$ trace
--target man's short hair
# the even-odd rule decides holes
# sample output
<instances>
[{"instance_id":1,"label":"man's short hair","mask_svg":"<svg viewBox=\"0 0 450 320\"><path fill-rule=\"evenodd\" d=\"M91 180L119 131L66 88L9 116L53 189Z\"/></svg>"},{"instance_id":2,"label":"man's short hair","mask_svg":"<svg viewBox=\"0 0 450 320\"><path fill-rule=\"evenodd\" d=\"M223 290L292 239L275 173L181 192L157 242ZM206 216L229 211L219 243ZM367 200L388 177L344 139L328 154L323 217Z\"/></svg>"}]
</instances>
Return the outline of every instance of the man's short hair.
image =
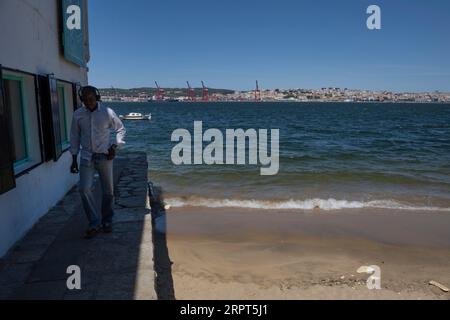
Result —
<instances>
[{"instance_id":1,"label":"man's short hair","mask_svg":"<svg viewBox=\"0 0 450 320\"><path fill-rule=\"evenodd\" d=\"M92 93L96 96L97 100L100 100L101 98L99 90L96 87L88 85L87 86L81 87L79 93L80 99L82 99L82 96L86 94Z\"/></svg>"}]
</instances>

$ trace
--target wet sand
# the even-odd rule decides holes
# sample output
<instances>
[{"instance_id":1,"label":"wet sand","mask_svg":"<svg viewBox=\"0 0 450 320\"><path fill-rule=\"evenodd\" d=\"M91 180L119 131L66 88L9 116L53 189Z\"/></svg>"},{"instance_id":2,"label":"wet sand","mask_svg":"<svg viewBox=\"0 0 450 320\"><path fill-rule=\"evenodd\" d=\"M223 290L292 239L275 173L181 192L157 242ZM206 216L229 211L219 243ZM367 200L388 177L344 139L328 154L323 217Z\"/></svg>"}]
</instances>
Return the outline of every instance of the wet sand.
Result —
<instances>
[{"instance_id":1,"label":"wet sand","mask_svg":"<svg viewBox=\"0 0 450 320\"><path fill-rule=\"evenodd\" d=\"M173 262L172 271L176 299L450 299L450 294L428 284L431 279L450 287L450 213L374 210L307 211L292 211L233 209L220 209L186 207L172 209L167 212L167 241L170 257ZM369 290L365 285L369 275L357 273L357 268L363 266L378 265L381 269L381 290Z\"/></svg>"}]
</instances>

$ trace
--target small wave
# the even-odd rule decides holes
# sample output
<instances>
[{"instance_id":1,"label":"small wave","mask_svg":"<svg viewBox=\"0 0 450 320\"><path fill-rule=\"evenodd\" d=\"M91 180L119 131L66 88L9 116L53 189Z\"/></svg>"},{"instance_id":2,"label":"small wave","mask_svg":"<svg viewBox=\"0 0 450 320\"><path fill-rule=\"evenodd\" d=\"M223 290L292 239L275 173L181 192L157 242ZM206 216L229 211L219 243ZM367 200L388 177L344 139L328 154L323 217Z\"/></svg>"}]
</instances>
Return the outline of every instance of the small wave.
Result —
<instances>
[{"instance_id":1,"label":"small wave","mask_svg":"<svg viewBox=\"0 0 450 320\"><path fill-rule=\"evenodd\" d=\"M285 200L275 201L254 200L226 199L218 199L194 197L188 198L175 197L166 199L165 202L172 207L184 207L188 206L195 207L224 208L244 208L270 210L278 209L279 210L291 210L295 209L310 210L319 209L327 211L336 210L366 208L391 209L403 210L426 211L437 211L450 212L450 208L408 205L397 202L393 200L376 200L363 202L359 201L354 201L330 199Z\"/></svg>"}]
</instances>

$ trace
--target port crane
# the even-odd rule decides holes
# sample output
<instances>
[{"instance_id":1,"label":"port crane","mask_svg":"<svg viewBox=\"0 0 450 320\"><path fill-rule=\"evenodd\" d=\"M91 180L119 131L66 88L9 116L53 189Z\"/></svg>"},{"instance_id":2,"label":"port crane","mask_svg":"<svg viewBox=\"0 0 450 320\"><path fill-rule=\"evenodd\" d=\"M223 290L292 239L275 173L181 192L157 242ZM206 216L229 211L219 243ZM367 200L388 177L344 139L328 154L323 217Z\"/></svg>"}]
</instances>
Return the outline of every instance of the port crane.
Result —
<instances>
[{"instance_id":1,"label":"port crane","mask_svg":"<svg viewBox=\"0 0 450 320\"><path fill-rule=\"evenodd\" d=\"M209 91L207 87L205 86L203 81L201 81L202 87L202 101L207 102L209 101Z\"/></svg>"},{"instance_id":2,"label":"port crane","mask_svg":"<svg viewBox=\"0 0 450 320\"><path fill-rule=\"evenodd\" d=\"M160 87L157 82L156 80L155 83L156 86L157 90L155 97L156 95L156 100L159 101L160 101L164 100L165 94L165 93L164 89L160 88Z\"/></svg>"},{"instance_id":3,"label":"port crane","mask_svg":"<svg viewBox=\"0 0 450 320\"><path fill-rule=\"evenodd\" d=\"M193 89L190 85L189 81L187 81L188 91L188 100L194 102L192 101L196 101L195 93L195 89Z\"/></svg>"},{"instance_id":4,"label":"port crane","mask_svg":"<svg viewBox=\"0 0 450 320\"><path fill-rule=\"evenodd\" d=\"M261 101L261 92L259 87L258 80L256 80L255 98L255 101Z\"/></svg>"}]
</instances>

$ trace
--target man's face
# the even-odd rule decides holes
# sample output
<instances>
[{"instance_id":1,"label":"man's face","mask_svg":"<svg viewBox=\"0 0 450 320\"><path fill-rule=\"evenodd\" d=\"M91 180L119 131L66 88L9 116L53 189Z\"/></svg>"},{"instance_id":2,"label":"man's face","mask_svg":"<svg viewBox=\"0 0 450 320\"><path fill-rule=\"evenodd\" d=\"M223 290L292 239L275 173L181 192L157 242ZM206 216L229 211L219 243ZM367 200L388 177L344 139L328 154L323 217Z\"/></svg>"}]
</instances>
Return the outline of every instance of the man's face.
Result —
<instances>
[{"instance_id":1,"label":"man's face","mask_svg":"<svg viewBox=\"0 0 450 320\"><path fill-rule=\"evenodd\" d=\"M86 107L90 109L94 109L96 106L97 102L96 98L96 94L92 92L88 91L82 93L82 100Z\"/></svg>"}]
</instances>

